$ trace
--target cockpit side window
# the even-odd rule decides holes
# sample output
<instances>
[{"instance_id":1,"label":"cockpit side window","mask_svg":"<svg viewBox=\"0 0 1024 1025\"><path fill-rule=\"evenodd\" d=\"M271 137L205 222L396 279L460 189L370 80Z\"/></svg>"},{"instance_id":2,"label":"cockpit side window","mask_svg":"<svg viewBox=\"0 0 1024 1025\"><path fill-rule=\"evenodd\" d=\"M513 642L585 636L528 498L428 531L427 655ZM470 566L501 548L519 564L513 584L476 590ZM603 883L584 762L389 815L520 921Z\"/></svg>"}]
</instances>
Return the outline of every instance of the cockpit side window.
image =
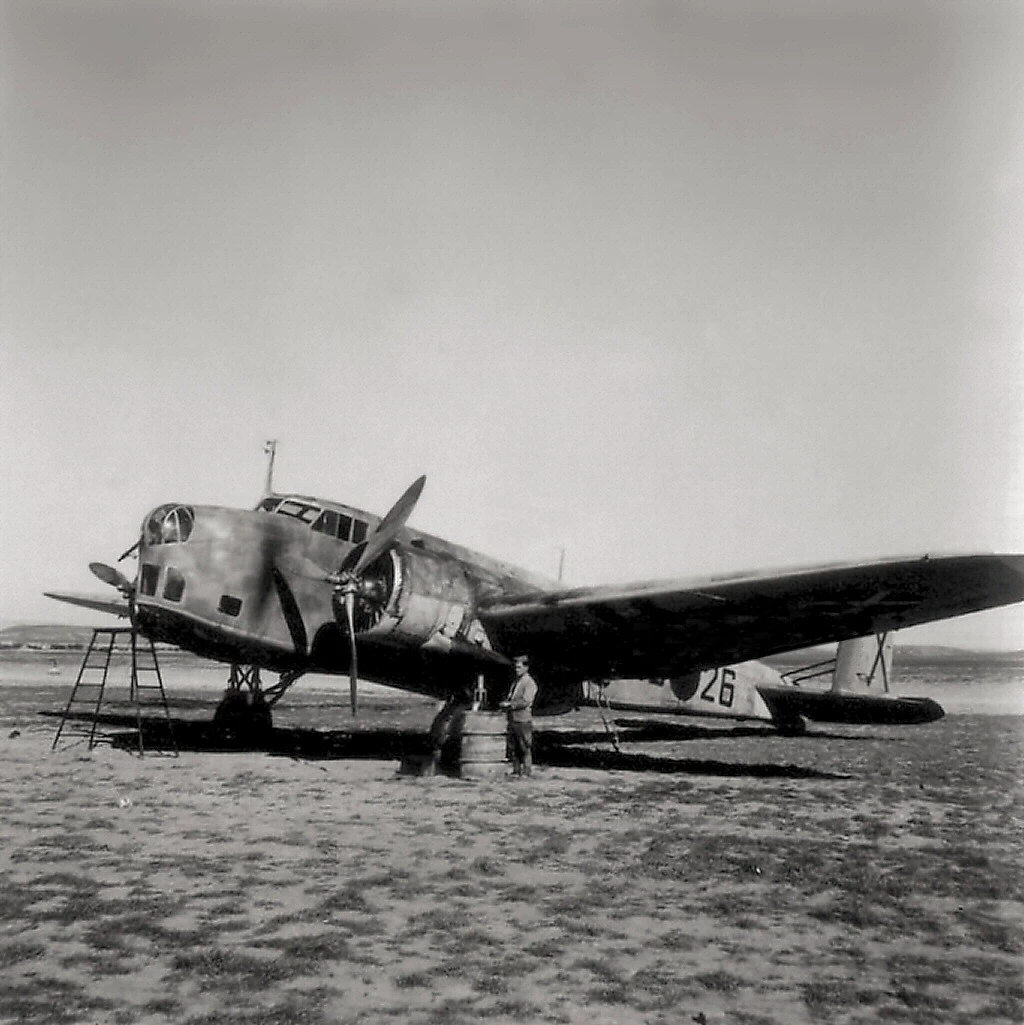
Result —
<instances>
[{"instance_id":1,"label":"cockpit side window","mask_svg":"<svg viewBox=\"0 0 1024 1025\"><path fill-rule=\"evenodd\" d=\"M275 510L277 514L290 516L299 519L308 524L313 523L321 513L321 509L317 507L289 499L282 502Z\"/></svg>"},{"instance_id":2,"label":"cockpit side window","mask_svg":"<svg viewBox=\"0 0 1024 1025\"><path fill-rule=\"evenodd\" d=\"M276 508L280 501L280 498L274 497L269 497L262 500L258 506L256 511L261 511L272 512Z\"/></svg>"},{"instance_id":3,"label":"cockpit side window","mask_svg":"<svg viewBox=\"0 0 1024 1025\"><path fill-rule=\"evenodd\" d=\"M331 537L337 537L338 522L339 514L332 510L324 510L313 525L313 530L324 534Z\"/></svg>"},{"instance_id":4,"label":"cockpit side window","mask_svg":"<svg viewBox=\"0 0 1024 1025\"><path fill-rule=\"evenodd\" d=\"M368 524L364 521L334 510L324 510L320 507L293 498L279 499L264 499L263 507L272 502L277 503L272 512L298 519L310 525L314 531L348 542L359 543L365 540L368 533Z\"/></svg>"}]
</instances>

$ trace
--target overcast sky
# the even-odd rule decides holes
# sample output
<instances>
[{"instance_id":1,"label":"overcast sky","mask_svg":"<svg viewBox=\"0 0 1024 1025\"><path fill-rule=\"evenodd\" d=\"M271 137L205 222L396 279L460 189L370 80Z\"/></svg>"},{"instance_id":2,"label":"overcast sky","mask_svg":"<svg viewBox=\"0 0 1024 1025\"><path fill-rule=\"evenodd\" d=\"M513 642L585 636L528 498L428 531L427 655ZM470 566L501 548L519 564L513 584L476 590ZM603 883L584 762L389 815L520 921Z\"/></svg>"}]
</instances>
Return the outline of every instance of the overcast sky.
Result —
<instances>
[{"instance_id":1,"label":"overcast sky","mask_svg":"<svg viewBox=\"0 0 1024 1025\"><path fill-rule=\"evenodd\" d=\"M429 477L412 525L549 574L563 545L569 582L598 583L932 551L1024 551L1024 14L1020 3L628 2L33 3L2 3L0 186L0 620L90 622L96 617L42 599L42 589L103 590L85 564L114 558L135 539L144 512L167 499L251 507L261 491L264 439L280 438L277 485L384 511L419 472ZM1024 647L1020 607L913 631L919 642Z\"/></svg>"}]
</instances>

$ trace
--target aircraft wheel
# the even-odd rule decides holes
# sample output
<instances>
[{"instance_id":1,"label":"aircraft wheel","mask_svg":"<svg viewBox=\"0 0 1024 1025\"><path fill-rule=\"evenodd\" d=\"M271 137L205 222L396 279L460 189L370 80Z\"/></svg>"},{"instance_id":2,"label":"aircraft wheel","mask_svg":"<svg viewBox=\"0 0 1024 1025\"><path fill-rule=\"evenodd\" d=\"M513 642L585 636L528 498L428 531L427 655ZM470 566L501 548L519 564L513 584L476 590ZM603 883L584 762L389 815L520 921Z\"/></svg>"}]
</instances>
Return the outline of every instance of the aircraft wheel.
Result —
<instances>
[{"instance_id":1,"label":"aircraft wheel","mask_svg":"<svg viewBox=\"0 0 1024 1025\"><path fill-rule=\"evenodd\" d=\"M240 691L228 691L218 705L213 718L213 723L227 742L238 746L258 745L266 742L272 729L272 717L270 708L261 694L249 695Z\"/></svg>"}]
</instances>

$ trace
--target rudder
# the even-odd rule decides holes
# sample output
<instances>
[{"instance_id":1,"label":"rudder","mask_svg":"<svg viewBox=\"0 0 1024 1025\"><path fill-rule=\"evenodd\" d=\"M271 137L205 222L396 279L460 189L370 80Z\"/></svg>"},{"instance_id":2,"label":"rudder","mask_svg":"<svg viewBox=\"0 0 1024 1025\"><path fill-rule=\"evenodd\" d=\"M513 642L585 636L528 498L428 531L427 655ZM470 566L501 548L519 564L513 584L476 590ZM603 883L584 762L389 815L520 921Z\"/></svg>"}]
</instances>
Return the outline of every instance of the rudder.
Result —
<instances>
[{"instance_id":1,"label":"rudder","mask_svg":"<svg viewBox=\"0 0 1024 1025\"><path fill-rule=\"evenodd\" d=\"M838 643L831 690L835 692L888 693L892 682L893 656L893 642L891 632L847 640Z\"/></svg>"}]
</instances>

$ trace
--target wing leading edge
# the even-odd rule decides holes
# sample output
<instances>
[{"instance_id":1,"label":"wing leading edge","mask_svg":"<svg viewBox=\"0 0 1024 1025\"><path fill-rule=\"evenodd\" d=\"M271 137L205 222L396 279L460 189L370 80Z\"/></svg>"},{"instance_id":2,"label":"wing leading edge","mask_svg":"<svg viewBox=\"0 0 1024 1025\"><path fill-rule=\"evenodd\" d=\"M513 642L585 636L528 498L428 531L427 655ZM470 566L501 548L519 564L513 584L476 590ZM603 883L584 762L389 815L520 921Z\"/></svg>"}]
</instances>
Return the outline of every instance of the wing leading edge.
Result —
<instances>
[{"instance_id":1,"label":"wing leading edge","mask_svg":"<svg viewBox=\"0 0 1024 1025\"><path fill-rule=\"evenodd\" d=\"M116 615L123 618L129 617L130 612L129 603L123 599L111 599L106 597L64 592L44 592L44 596L78 606L105 613Z\"/></svg>"},{"instance_id":2,"label":"wing leading edge","mask_svg":"<svg viewBox=\"0 0 1024 1025\"><path fill-rule=\"evenodd\" d=\"M541 663L586 679L665 676L760 658L776 653L901 628L1024 601L1024 555L987 555L982 554L889 560L829 565L758 574L738 574L692 580L648 582L630 585L565 590L503 601L480 611L496 647L507 653L526 653Z\"/></svg>"}]
</instances>

